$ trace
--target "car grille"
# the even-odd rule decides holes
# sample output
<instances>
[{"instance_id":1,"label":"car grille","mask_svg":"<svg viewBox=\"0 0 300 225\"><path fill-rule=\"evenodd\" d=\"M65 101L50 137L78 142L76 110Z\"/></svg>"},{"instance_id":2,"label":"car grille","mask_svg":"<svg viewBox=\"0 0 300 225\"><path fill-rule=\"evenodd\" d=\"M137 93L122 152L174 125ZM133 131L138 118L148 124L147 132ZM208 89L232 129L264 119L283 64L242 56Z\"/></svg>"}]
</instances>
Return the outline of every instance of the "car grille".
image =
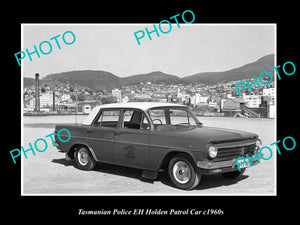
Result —
<instances>
[{"instance_id":1,"label":"car grille","mask_svg":"<svg viewBox=\"0 0 300 225\"><path fill-rule=\"evenodd\" d=\"M221 161L229 160L243 156L245 156L247 153L249 157L253 155L255 150L256 144L252 142L252 143L243 144L242 146L235 146L237 145L236 143L232 146L226 144L226 146L219 144L217 146L218 150L217 157L213 159L214 162Z\"/></svg>"}]
</instances>

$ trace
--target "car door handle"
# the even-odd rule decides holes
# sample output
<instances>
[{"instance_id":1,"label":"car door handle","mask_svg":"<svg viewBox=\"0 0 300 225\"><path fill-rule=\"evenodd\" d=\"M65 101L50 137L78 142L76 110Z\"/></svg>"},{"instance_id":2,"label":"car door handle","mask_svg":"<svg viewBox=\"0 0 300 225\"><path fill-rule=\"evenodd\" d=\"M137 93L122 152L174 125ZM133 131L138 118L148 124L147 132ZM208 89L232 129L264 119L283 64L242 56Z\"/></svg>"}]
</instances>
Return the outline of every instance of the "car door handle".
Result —
<instances>
[{"instance_id":1,"label":"car door handle","mask_svg":"<svg viewBox=\"0 0 300 225\"><path fill-rule=\"evenodd\" d=\"M117 136L121 134L122 133L118 130L117 129L114 133L114 136Z\"/></svg>"}]
</instances>

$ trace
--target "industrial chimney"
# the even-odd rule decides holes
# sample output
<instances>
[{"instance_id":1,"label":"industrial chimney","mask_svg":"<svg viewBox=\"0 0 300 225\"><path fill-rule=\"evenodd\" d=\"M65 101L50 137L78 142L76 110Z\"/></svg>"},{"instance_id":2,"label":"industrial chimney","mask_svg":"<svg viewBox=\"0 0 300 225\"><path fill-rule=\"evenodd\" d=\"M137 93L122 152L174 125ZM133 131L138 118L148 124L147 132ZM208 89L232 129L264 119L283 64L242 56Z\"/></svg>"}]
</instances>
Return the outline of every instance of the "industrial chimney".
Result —
<instances>
[{"instance_id":1,"label":"industrial chimney","mask_svg":"<svg viewBox=\"0 0 300 225\"><path fill-rule=\"evenodd\" d=\"M40 110L40 100L39 85L39 75L37 72L35 75L35 111L39 112Z\"/></svg>"}]
</instances>

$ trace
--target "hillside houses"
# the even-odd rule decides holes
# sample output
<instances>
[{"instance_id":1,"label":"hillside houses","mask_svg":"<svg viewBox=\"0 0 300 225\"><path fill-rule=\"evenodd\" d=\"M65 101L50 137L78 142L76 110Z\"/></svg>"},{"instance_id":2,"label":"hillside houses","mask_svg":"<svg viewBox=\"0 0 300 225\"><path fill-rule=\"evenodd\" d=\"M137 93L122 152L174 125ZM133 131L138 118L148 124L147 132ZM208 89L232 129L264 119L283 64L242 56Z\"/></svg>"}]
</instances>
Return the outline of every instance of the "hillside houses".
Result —
<instances>
[{"instance_id":1,"label":"hillside houses","mask_svg":"<svg viewBox=\"0 0 300 225\"><path fill-rule=\"evenodd\" d=\"M86 107L114 102L152 101L161 102L172 102L180 104L188 105L195 110L209 112L216 112L226 116L246 116L267 117L274 118L275 112L275 89L272 84L263 89L254 88L253 92L244 92L242 97L238 97L234 84L239 81L219 82L215 84L209 85L201 83L189 84L167 84L163 82L155 83L149 81L131 85L124 85L118 88L109 88L98 91L83 87L78 87L77 93L75 87L70 86L68 82L63 85L53 87L43 86L40 89L40 104L41 110L48 111L66 111L75 112L76 92L77 94L77 107ZM23 99L25 111L33 111L35 105L34 86L30 86L25 89ZM85 109L78 108L77 112L83 112Z\"/></svg>"}]
</instances>

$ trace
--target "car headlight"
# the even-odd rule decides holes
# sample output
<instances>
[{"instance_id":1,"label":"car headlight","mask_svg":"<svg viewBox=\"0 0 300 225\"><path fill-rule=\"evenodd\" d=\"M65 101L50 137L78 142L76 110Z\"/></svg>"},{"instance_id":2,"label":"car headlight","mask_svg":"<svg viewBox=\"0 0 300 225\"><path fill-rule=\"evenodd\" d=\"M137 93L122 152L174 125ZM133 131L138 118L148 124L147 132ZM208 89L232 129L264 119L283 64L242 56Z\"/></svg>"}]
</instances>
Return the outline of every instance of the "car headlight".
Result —
<instances>
[{"instance_id":1,"label":"car headlight","mask_svg":"<svg viewBox=\"0 0 300 225\"><path fill-rule=\"evenodd\" d=\"M217 147L215 145L211 144L209 144L208 147L208 151L209 157L213 159L214 158L217 156Z\"/></svg>"},{"instance_id":2,"label":"car headlight","mask_svg":"<svg viewBox=\"0 0 300 225\"><path fill-rule=\"evenodd\" d=\"M262 147L262 143L261 139L257 139L256 144L255 150L257 151Z\"/></svg>"}]
</instances>

